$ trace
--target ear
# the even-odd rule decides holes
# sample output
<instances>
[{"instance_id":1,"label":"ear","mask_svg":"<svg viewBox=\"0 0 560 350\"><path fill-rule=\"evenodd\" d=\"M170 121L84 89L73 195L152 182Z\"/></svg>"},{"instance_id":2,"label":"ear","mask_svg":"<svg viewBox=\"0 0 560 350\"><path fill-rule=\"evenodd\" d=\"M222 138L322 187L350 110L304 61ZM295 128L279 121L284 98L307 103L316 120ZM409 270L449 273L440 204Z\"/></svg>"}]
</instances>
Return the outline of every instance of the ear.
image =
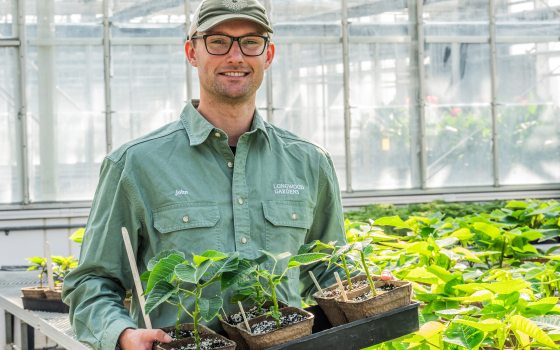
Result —
<instances>
[{"instance_id":1,"label":"ear","mask_svg":"<svg viewBox=\"0 0 560 350\"><path fill-rule=\"evenodd\" d=\"M269 69L267 68L271 65L275 55L275 46L273 42L270 42L267 47L266 52L266 56L265 69Z\"/></svg>"},{"instance_id":2,"label":"ear","mask_svg":"<svg viewBox=\"0 0 560 350\"><path fill-rule=\"evenodd\" d=\"M186 41L184 46L186 57L189 62L193 67L197 67L196 54L192 39L191 40Z\"/></svg>"}]
</instances>

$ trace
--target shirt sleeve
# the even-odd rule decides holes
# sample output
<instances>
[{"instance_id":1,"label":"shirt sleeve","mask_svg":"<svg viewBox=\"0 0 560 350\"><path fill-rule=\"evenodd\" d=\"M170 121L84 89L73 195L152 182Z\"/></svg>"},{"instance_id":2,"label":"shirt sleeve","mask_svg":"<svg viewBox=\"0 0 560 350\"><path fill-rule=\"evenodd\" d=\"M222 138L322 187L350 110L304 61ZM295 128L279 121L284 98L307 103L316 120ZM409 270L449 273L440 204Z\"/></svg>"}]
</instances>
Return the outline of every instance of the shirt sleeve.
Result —
<instances>
[{"instance_id":1,"label":"shirt sleeve","mask_svg":"<svg viewBox=\"0 0 560 350\"><path fill-rule=\"evenodd\" d=\"M121 233L121 227L126 226L130 234L133 248L137 252L138 236L142 226L131 198L130 183L124 178L122 166L107 158L102 164L100 178L88 220L80 255L80 261L78 267L66 276L63 287L63 301L70 306L70 320L77 339L96 349L115 349L120 333L127 328L138 328L137 324L129 315L123 304L125 290L132 288L132 277Z\"/></svg>"},{"instance_id":2,"label":"shirt sleeve","mask_svg":"<svg viewBox=\"0 0 560 350\"><path fill-rule=\"evenodd\" d=\"M330 156L325 154L320 163L320 170L318 192L313 221L311 228L306 238L306 243L318 240L326 243L336 241L336 245L342 245L346 244L346 239L340 191L334 167ZM302 284L302 296L304 301L308 302L312 299L311 295L316 292L316 288L313 283L309 275L309 271L313 272L319 283L323 288L335 282L334 271L339 270L335 267L327 269L325 263L320 263L301 268L300 275L300 280Z\"/></svg>"}]
</instances>

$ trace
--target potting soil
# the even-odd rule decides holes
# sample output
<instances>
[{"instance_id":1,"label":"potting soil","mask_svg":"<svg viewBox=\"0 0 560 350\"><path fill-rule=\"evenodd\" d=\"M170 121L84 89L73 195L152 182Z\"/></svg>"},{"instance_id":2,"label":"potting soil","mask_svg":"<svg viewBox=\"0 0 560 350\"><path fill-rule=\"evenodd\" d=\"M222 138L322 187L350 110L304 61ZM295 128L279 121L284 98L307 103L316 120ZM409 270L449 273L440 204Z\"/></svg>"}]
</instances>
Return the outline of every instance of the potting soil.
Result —
<instances>
[{"instance_id":1,"label":"potting soil","mask_svg":"<svg viewBox=\"0 0 560 350\"><path fill-rule=\"evenodd\" d=\"M260 313L256 306L254 306L244 312L246 313L245 314L248 320L249 320L262 315L267 312L266 308L261 308L261 309ZM241 312L237 312L228 316L228 323L234 326L243 322L244 322Z\"/></svg>"},{"instance_id":2,"label":"potting soil","mask_svg":"<svg viewBox=\"0 0 560 350\"><path fill-rule=\"evenodd\" d=\"M275 320L265 320L255 324L251 326L251 332L254 334L262 334L270 332L277 329ZM283 327L301 322L301 321L305 320L305 316L295 312L287 315L281 315L280 320L280 328Z\"/></svg>"},{"instance_id":3,"label":"potting soil","mask_svg":"<svg viewBox=\"0 0 560 350\"><path fill-rule=\"evenodd\" d=\"M228 345L224 340L220 339L213 338L209 338L207 339L202 339L201 342L201 349L204 350L216 349L227 346ZM189 344L187 345L182 345L178 347L175 347L168 350L196 350L196 344Z\"/></svg>"},{"instance_id":4,"label":"potting soil","mask_svg":"<svg viewBox=\"0 0 560 350\"><path fill-rule=\"evenodd\" d=\"M392 290L396 288L396 286L392 284L386 284L376 288L376 290L378 295ZM373 297L373 296L370 290L368 292L357 297L350 300L357 302L362 301L369 299Z\"/></svg>"},{"instance_id":5,"label":"potting soil","mask_svg":"<svg viewBox=\"0 0 560 350\"><path fill-rule=\"evenodd\" d=\"M328 298L338 296L340 295L340 291L339 287L331 290L325 290L323 295L318 295L324 298ZM353 290L367 285L369 281L365 280L358 280L360 281L353 282ZM345 283L344 288L346 292L349 292L348 286Z\"/></svg>"}]
</instances>

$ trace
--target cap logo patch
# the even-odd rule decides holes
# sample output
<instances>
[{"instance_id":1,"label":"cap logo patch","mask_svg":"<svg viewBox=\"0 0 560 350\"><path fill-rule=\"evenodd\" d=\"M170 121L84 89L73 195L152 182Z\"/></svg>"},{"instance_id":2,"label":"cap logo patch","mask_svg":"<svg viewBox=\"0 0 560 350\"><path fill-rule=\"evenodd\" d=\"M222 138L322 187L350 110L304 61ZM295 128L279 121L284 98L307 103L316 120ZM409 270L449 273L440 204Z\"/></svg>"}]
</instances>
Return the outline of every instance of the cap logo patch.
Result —
<instances>
[{"instance_id":1,"label":"cap logo patch","mask_svg":"<svg viewBox=\"0 0 560 350\"><path fill-rule=\"evenodd\" d=\"M247 0L223 0L223 6L224 6L228 9L235 12L239 11L243 9L248 6Z\"/></svg>"}]
</instances>

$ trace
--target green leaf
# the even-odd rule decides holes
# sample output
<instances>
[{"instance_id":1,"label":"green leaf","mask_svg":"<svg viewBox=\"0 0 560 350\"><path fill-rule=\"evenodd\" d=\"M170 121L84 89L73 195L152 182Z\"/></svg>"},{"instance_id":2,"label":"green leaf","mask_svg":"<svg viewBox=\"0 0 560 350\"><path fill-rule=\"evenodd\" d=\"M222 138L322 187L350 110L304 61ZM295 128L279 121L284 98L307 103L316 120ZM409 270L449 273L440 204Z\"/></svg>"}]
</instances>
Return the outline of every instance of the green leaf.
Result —
<instances>
[{"instance_id":1,"label":"green leaf","mask_svg":"<svg viewBox=\"0 0 560 350\"><path fill-rule=\"evenodd\" d=\"M209 322L215 318L218 314L222 306L222 298L219 296L215 296L211 298L199 298L200 313L201 317L207 322Z\"/></svg>"},{"instance_id":2,"label":"green leaf","mask_svg":"<svg viewBox=\"0 0 560 350\"><path fill-rule=\"evenodd\" d=\"M445 333L443 341L447 343L458 345L464 347L468 349L478 349L482 343L485 337L485 333L480 330L470 326L462 324L455 324L457 323L451 325Z\"/></svg>"},{"instance_id":3,"label":"green leaf","mask_svg":"<svg viewBox=\"0 0 560 350\"><path fill-rule=\"evenodd\" d=\"M445 325L439 322L433 321L429 321L420 327L420 329L416 333L424 339L429 339L433 337L438 334L442 333L445 329Z\"/></svg>"},{"instance_id":4,"label":"green leaf","mask_svg":"<svg viewBox=\"0 0 560 350\"><path fill-rule=\"evenodd\" d=\"M499 228L490 224L485 223L481 222L475 222L473 225L474 228L484 233L490 237L493 240L499 237L501 232Z\"/></svg>"},{"instance_id":5,"label":"green leaf","mask_svg":"<svg viewBox=\"0 0 560 350\"><path fill-rule=\"evenodd\" d=\"M446 316L465 315L469 315L479 311L480 309L476 307L472 306L468 307L467 307L459 309L449 309L439 310L435 311L436 314L442 316Z\"/></svg>"},{"instance_id":6,"label":"green leaf","mask_svg":"<svg viewBox=\"0 0 560 350\"><path fill-rule=\"evenodd\" d=\"M32 258L27 258L27 260L34 264L41 265L45 265L46 263L46 258L40 257L30 257Z\"/></svg>"},{"instance_id":7,"label":"green leaf","mask_svg":"<svg viewBox=\"0 0 560 350\"><path fill-rule=\"evenodd\" d=\"M174 272L178 279L184 282L195 284L199 282L196 276L196 270L193 266L186 264L180 264L176 266L175 267Z\"/></svg>"},{"instance_id":8,"label":"green leaf","mask_svg":"<svg viewBox=\"0 0 560 350\"><path fill-rule=\"evenodd\" d=\"M451 280L455 278L452 273L442 267L435 265L431 265L427 268L427 272L428 271L436 276L440 279L445 282L449 282Z\"/></svg>"},{"instance_id":9,"label":"green leaf","mask_svg":"<svg viewBox=\"0 0 560 350\"><path fill-rule=\"evenodd\" d=\"M179 288L177 288L166 281L158 281L155 285L150 291L147 295L146 302L145 306L146 314L148 314L161 304L177 294Z\"/></svg>"},{"instance_id":10,"label":"green leaf","mask_svg":"<svg viewBox=\"0 0 560 350\"><path fill-rule=\"evenodd\" d=\"M459 297L449 297L446 299L451 300L462 301L466 303L470 303L487 301L492 300L493 296L494 298L494 293L491 292L487 290L481 290L476 292L469 296Z\"/></svg>"},{"instance_id":11,"label":"green leaf","mask_svg":"<svg viewBox=\"0 0 560 350\"><path fill-rule=\"evenodd\" d=\"M460 228L452 233L450 236L450 237L454 237L460 240L461 241L466 241L471 240L474 236L471 231L467 228Z\"/></svg>"},{"instance_id":12,"label":"green leaf","mask_svg":"<svg viewBox=\"0 0 560 350\"><path fill-rule=\"evenodd\" d=\"M532 321L520 315L513 315L510 320L510 326L512 330L521 332L531 337L538 342L553 348L557 348L557 346L551 338L540 328Z\"/></svg>"},{"instance_id":13,"label":"green leaf","mask_svg":"<svg viewBox=\"0 0 560 350\"><path fill-rule=\"evenodd\" d=\"M150 259L147 266L148 271L152 271L154 267L157 263L158 261L171 255L178 255L182 257L183 258L185 258L185 254L183 252L176 250L165 250Z\"/></svg>"},{"instance_id":14,"label":"green leaf","mask_svg":"<svg viewBox=\"0 0 560 350\"><path fill-rule=\"evenodd\" d=\"M462 324L467 326L472 327L484 332L491 332L503 327L503 322L499 320L494 318L489 318L491 319L487 319L474 321L462 319L456 319L451 322L453 323Z\"/></svg>"},{"instance_id":15,"label":"green leaf","mask_svg":"<svg viewBox=\"0 0 560 350\"><path fill-rule=\"evenodd\" d=\"M305 254L301 254L290 257L290 259L288 263L288 268L311 264L316 262L323 261L329 257L329 255L328 254L320 253L303 253Z\"/></svg>"},{"instance_id":16,"label":"green leaf","mask_svg":"<svg viewBox=\"0 0 560 350\"><path fill-rule=\"evenodd\" d=\"M161 281L165 281L170 282L174 272L175 266L184 262L184 256L180 254L173 253L165 257L160 260L154 265L153 269L150 274L146 289L146 293L150 292L157 282Z\"/></svg>"},{"instance_id":17,"label":"green leaf","mask_svg":"<svg viewBox=\"0 0 560 350\"><path fill-rule=\"evenodd\" d=\"M530 283L526 281L520 280L507 280L509 281L504 281L489 283L484 284L485 288L497 294L509 294L513 292L519 291L523 289L530 288Z\"/></svg>"},{"instance_id":18,"label":"green leaf","mask_svg":"<svg viewBox=\"0 0 560 350\"><path fill-rule=\"evenodd\" d=\"M527 202L512 200L513 201L509 201L506 205L505 208L517 208L524 209L528 207L528 203Z\"/></svg>"},{"instance_id":19,"label":"green leaf","mask_svg":"<svg viewBox=\"0 0 560 350\"><path fill-rule=\"evenodd\" d=\"M83 242L83 238L85 233L85 228L79 228L70 235L69 239L74 242L80 244Z\"/></svg>"},{"instance_id":20,"label":"green leaf","mask_svg":"<svg viewBox=\"0 0 560 350\"><path fill-rule=\"evenodd\" d=\"M208 260L215 261L219 261L224 259L228 257L228 255L224 253L218 251L212 250L208 250L203 253L204 254L198 255L193 255L193 261L197 267L198 266L200 265L204 262Z\"/></svg>"},{"instance_id":21,"label":"green leaf","mask_svg":"<svg viewBox=\"0 0 560 350\"><path fill-rule=\"evenodd\" d=\"M389 226L401 229L413 229L409 225L402 220L399 216L391 216L389 217L382 217L375 220L373 224L379 226Z\"/></svg>"}]
</instances>

